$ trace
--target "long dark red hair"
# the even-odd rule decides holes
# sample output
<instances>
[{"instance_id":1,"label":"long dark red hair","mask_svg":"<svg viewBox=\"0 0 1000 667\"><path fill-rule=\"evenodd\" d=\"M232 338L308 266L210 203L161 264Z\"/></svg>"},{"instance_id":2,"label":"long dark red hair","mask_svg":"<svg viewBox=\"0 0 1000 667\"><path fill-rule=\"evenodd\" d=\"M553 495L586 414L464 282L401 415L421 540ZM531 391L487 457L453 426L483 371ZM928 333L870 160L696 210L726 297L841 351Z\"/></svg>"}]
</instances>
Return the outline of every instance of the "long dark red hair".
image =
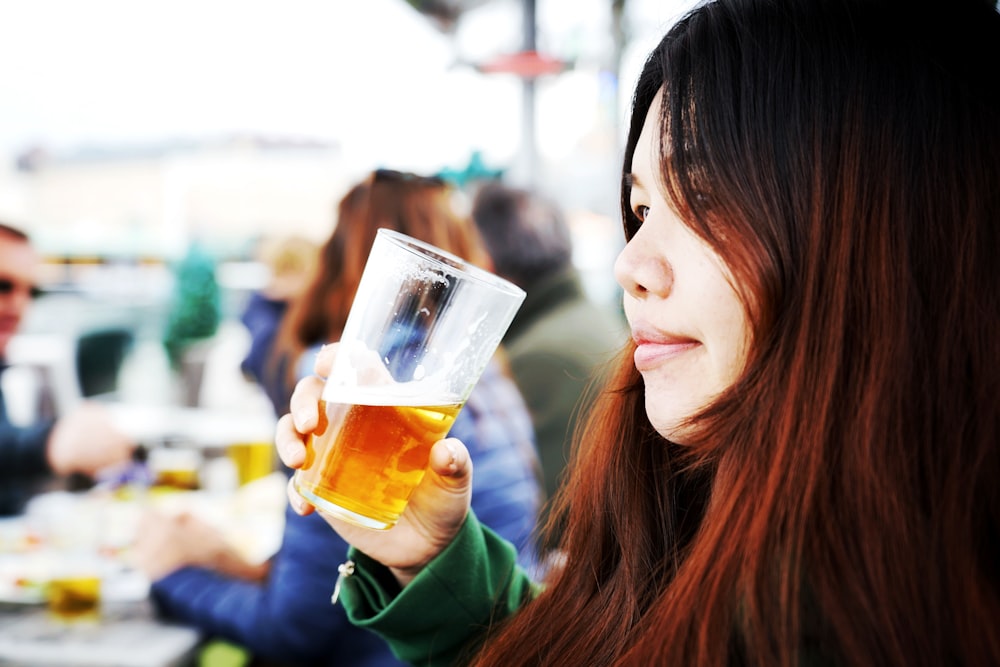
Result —
<instances>
[{"instance_id":1,"label":"long dark red hair","mask_svg":"<svg viewBox=\"0 0 1000 667\"><path fill-rule=\"evenodd\" d=\"M691 228L716 250L729 268L750 317L752 344L744 374L694 420L697 435L681 447L655 434L644 413L644 389L627 350L580 434L569 483L559 501L568 522L562 546L567 559L540 596L491 633L476 665L791 665L824 661L853 665L1000 665L1000 271L1000 19L986 3L956 3L929 15L922 4L880 0L721 0L699 7L675 25L649 58L637 84L624 163L626 176L646 113L662 89L663 189ZM626 237L641 224L629 210L628 178L622 178Z\"/></svg>"}]
</instances>

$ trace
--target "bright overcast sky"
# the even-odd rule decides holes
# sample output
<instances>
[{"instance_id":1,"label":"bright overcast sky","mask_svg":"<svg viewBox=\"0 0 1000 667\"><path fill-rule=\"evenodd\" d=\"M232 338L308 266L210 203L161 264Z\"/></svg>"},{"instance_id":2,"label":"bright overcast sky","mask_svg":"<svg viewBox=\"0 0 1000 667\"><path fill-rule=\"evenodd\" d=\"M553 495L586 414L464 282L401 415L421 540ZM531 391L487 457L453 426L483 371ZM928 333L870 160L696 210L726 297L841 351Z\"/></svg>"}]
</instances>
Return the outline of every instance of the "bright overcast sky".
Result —
<instances>
[{"instance_id":1,"label":"bright overcast sky","mask_svg":"<svg viewBox=\"0 0 1000 667\"><path fill-rule=\"evenodd\" d=\"M63 150L90 144L157 142L179 137L215 136L241 131L338 140L349 150L359 144L377 160L417 164L421 155L434 154L436 163L453 163L473 148L501 150L518 143L520 104L515 84L473 74L468 68L448 68L454 59L454 45L401 0L0 0L0 154L36 143ZM605 12L608 0L539 0L539 15L563 12L562 25L582 24L586 15ZM495 7L509 15L507 25L519 27L518 0L494 0ZM632 0L633 7L657 4L663 17L676 2ZM592 41L582 26L576 32Z\"/></svg>"},{"instance_id":2,"label":"bright overcast sky","mask_svg":"<svg viewBox=\"0 0 1000 667\"><path fill-rule=\"evenodd\" d=\"M386 108L394 103L415 106L400 99L417 94L426 103L419 81L435 86L426 73L441 71L449 58L448 47L431 25L398 0L279 0L176 0L155 2L130 0L0 0L0 147L34 140L55 145L99 141L125 141L248 130L336 138L345 126L377 125L399 114Z\"/></svg>"}]
</instances>

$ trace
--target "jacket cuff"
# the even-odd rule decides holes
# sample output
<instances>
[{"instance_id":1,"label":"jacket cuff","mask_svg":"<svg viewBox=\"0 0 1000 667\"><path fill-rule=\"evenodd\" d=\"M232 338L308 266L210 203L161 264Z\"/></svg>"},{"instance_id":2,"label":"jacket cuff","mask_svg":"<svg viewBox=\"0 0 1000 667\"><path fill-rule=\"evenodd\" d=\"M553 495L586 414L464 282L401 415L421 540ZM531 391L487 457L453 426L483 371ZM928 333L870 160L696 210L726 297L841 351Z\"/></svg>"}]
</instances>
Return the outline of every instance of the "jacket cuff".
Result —
<instances>
[{"instance_id":1,"label":"jacket cuff","mask_svg":"<svg viewBox=\"0 0 1000 667\"><path fill-rule=\"evenodd\" d=\"M513 546L482 525L471 510L456 538L402 590L387 568L352 547L347 555L355 564L354 574L343 582L341 597L349 619L353 624L376 632L389 642L397 656L406 661L416 662L427 659L429 655L457 655L470 639L482 634L491 623L504 617L530 595L530 581L516 565L517 553Z\"/></svg>"}]
</instances>

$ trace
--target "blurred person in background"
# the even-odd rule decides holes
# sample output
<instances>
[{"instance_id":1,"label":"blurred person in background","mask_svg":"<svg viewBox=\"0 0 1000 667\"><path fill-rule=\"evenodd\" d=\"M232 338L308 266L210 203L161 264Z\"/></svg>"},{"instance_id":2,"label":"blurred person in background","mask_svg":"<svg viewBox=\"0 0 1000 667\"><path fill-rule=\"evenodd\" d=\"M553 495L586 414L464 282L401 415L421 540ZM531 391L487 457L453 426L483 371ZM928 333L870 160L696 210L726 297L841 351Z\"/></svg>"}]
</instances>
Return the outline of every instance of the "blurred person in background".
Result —
<instances>
[{"instance_id":1,"label":"blurred person in background","mask_svg":"<svg viewBox=\"0 0 1000 667\"><path fill-rule=\"evenodd\" d=\"M316 243L303 237L294 235L266 240L261 248L260 260L267 268L270 274L267 285L262 289L251 294L240 318L251 335L251 345L241 364L241 369L245 376L258 383L271 401L277 416L287 411L290 394L287 378L289 370L284 359L276 359L271 353L280 323L289 305L308 285L316 269L319 248Z\"/></svg>"},{"instance_id":2,"label":"blurred person in background","mask_svg":"<svg viewBox=\"0 0 1000 667\"><path fill-rule=\"evenodd\" d=\"M573 262L572 235L562 212L554 203L530 191L494 181L481 186L474 197L472 215L491 258L495 272L526 290L527 296L502 341L510 370L531 412L547 497L554 498L568 457L568 443L579 413L587 411L583 395L590 381L624 344L628 336L623 318L611 308L602 308L587 297Z\"/></svg>"},{"instance_id":3,"label":"blurred person in background","mask_svg":"<svg viewBox=\"0 0 1000 667\"><path fill-rule=\"evenodd\" d=\"M53 476L64 477L77 472L91 477L104 469L129 462L135 444L114 426L107 412L98 403L86 402L67 414L30 425L15 425L9 420L0 388L0 516L20 513L37 483ZM0 374L7 366L7 346L18 331L31 302L40 294L39 281L42 264L40 256L25 233L8 225L0 224Z\"/></svg>"},{"instance_id":4,"label":"blurred person in background","mask_svg":"<svg viewBox=\"0 0 1000 667\"><path fill-rule=\"evenodd\" d=\"M302 517L289 508L280 549L264 568L248 565L212 530L193 517L149 516L141 525L135 551L139 567L153 580L152 597L162 615L242 646L256 658L286 665L347 665L365 667L400 664L379 637L351 626L341 607L330 600L347 544L317 515ZM309 288L289 306L272 353L290 368L298 364L309 369L321 345L339 339L378 228L390 228L439 247L485 268L490 260L471 220L456 212L453 189L440 179L380 169L354 186L339 202L336 226L321 251L318 270ZM471 503L482 521L516 545L522 563L530 567L534 564L533 536L542 495L530 415L513 381L493 361L483 374L449 432L466 443L477 468L477 479ZM290 374L289 388L298 378Z\"/></svg>"}]
</instances>

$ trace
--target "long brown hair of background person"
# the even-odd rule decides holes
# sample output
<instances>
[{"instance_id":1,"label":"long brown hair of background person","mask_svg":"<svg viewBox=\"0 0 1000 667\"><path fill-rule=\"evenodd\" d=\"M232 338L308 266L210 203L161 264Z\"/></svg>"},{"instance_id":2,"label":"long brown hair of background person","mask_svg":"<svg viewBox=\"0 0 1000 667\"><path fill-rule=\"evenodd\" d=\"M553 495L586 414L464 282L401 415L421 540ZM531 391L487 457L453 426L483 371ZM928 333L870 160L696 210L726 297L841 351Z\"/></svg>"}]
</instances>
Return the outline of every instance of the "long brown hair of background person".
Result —
<instances>
[{"instance_id":1,"label":"long brown hair of background person","mask_svg":"<svg viewBox=\"0 0 1000 667\"><path fill-rule=\"evenodd\" d=\"M339 339L355 296L368 255L379 228L391 229L424 241L483 268L489 268L489 260L477 230L469 217L461 211L454 188L441 178L379 168L350 189L339 202L335 228L320 251L318 270L312 282L300 297L293 302L282 322L274 353L293 361L288 367L294 375L295 361L306 347ZM290 388L296 377L288 377Z\"/></svg>"}]
</instances>

